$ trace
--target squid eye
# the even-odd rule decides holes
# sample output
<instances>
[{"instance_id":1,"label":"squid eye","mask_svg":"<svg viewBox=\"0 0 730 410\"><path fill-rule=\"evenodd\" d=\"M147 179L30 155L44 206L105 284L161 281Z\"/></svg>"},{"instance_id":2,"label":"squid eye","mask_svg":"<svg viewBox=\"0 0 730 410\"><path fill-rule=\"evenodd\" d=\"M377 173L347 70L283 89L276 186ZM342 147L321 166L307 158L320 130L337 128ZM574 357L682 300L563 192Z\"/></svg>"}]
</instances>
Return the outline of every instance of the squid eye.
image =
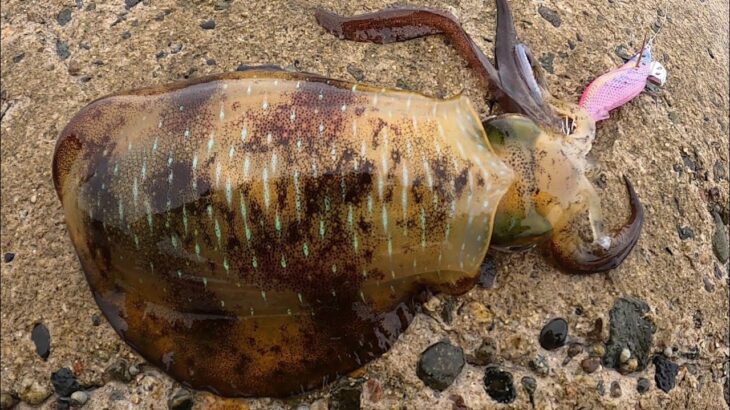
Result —
<instances>
[{"instance_id":1,"label":"squid eye","mask_svg":"<svg viewBox=\"0 0 730 410\"><path fill-rule=\"evenodd\" d=\"M506 114L488 118L483 124L485 130L488 138L494 149L499 152L505 147L517 144L529 147L533 146L535 141L540 134L541 130L536 123L527 117L519 114Z\"/></svg>"}]
</instances>

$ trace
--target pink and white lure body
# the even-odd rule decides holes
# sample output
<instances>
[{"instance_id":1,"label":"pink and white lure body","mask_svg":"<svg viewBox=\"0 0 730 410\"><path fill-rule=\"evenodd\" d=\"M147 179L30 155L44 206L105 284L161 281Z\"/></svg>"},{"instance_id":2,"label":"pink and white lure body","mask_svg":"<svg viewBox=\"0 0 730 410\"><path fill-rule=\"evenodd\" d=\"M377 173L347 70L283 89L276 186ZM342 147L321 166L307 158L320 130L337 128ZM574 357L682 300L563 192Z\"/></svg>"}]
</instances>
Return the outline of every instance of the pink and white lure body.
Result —
<instances>
[{"instance_id":1,"label":"pink and white lure body","mask_svg":"<svg viewBox=\"0 0 730 410\"><path fill-rule=\"evenodd\" d=\"M658 61L652 61L650 44L647 44L642 53L634 56L623 65L595 79L585 90L579 102L579 106L584 109L595 122L609 118L610 111L625 104L640 94L645 87L648 80L663 85L666 80L666 70ZM637 64L639 57L641 61Z\"/></svg>"}]
</instances>

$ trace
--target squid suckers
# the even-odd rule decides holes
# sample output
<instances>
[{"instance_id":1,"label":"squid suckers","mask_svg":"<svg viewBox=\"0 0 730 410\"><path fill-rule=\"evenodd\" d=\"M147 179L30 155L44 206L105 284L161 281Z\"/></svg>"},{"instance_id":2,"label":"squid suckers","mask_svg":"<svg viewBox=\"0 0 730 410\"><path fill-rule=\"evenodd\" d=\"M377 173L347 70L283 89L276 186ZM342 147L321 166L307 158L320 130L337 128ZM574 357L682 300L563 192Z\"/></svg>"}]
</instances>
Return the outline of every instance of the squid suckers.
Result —
<instances>
[{"instance_id":1,"label":"squid suckers","mask_svg":"<svg viewBox=\"0 0 730 410\"><path fill-rule=\"evenodd\" d=\"M253 70L164 87L145 89L103 98L90 104L72 119L59 138L53 162L54 183L63 206L69 231L94 297L116 331L141 355L183 383L229 396L282 396L317 387L363 365L386 351L410 322L416 298L424 289L460 293L472 287L489 244L495 211L513 176L489 145L479 119L466 97L438 100L416 94L279 71Z\"/></svg>"}]
</instances>

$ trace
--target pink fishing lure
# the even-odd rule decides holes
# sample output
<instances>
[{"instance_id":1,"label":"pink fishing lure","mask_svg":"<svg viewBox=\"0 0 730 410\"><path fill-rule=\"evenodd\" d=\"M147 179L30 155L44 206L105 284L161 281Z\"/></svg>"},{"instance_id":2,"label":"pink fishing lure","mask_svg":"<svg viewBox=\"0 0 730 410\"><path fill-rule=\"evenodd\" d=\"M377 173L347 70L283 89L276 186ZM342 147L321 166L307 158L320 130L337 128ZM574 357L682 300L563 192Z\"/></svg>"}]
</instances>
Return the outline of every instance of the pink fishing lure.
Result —
<instances>
[{"instance_id":1,"label":"pink fishing lure","mask_svg":"<svg viewBox=\"0 0 730 410\"><path fill-rule=\"evenodd\" d=\"M660 63L651 59L651 46L647 45L641 54L637 54L621 66L595 79L585 90L579 102L579 106L586 110L595 122L609 118L610 111L627 103L641 93L645 88L647 81L652 81L663 85L666 79L666 71ZM641 61L637 64L639 57Z\"/></svg>"}]
</instances>

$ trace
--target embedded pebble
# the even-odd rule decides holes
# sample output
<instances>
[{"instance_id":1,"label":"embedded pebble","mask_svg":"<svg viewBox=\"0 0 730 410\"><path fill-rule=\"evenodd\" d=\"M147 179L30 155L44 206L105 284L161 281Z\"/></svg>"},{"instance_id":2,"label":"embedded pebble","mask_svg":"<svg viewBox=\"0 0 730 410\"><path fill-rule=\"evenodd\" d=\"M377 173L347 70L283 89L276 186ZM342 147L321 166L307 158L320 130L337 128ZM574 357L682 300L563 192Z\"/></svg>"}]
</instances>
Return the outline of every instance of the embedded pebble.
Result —
<instances>
[{"instance_id":1,"label":"embedded pebble","mask_svg":"<svg viewBox=\"0 0 730 410\"><path fill-rule=\"evenodd\" d=\"M206 64L210 66L215 66L217 63L215 59L214 59L211 58L206 60Z\"/></svg>"},{"instance_id":2,"label":"embedded pebble","mask_svg":"<svg viewBox=\"0 0 730 410\"><path fill-rule=\"evenodd\" d=\"M622 363L619 368L619 372L623 374L626 374L634 372L637 369L638 365L638 361L636 358L632 357L627 360L626 363Z\"/></svg>"},{"instance_id":3,"label":"embedded pebble","mask_svg":"<svg viewBox=\"0 0 730 410\"><path fill-rule=\"evenodd\" d=\"M538 11L539 15L549 22L556 28L561 27L562 21L560 17L555 10L549 8L543 5L538 7Z\"/></svg>"},{"instance_id":4,"label":"embedded pebble","mask_svg":"<svg viewBox=\"0 0 730 410\"><path fill-rule=\"evenodd\" d=\"M188 410L192 409L194 403L193 396L190 390L183 388L178 388L173 394L168 401L168 408L171 410Z\"/></svg>"},{"instance_id":5,"label":"embedded pebble","mask_svg":"<svg viewBox=\"0 0 730 410\"><path fill-rule=\"evenodd\" d=\"M81 387L78 383L73 372L69 369L65 367L51 374L51 382L57 394L62 397L68 397L74 392L80 389Z\"/></svg>"},{"instance_id":6,"label":"embedded pebble","mask_svg":"<svg viewBox=\"0 0 730 410\"><path fill-rule=\"evenodd\" d=\"M359 410L361 403L362 383L357 383L352 386L343 386L332 392L329 404L329 410Z\"/></svg>"},{"instance_id":7,"label":"embedded pebble","mask_svg":"<svg viewBox=\"0 0 730 410\"><path fill-rule=\"evenodd\" d=\"M478 283L482 288L489 289L493 288L495 281L497 273L497 268L493 258L489 256L486 256L480 267L480 275Z\"/></svg>"},{"instance_id":8,"label":"embedded pebble","mask_svg":"<svg viewBox=\"0 0 730 410\"><path fill-rule=\"evenodd\" d=\"M590 374L594 372L600 367L601 363L601 359L598 357L589 357L581 361L581 367L585 373L586 373Z\"/></svg>"},{"instance_id":9,"label":"embedded pebble","mask_svg":"<svg viewBox=\"0 0 730 410\"><path fill-rule=\"evenodd\" d=\"M56 18L57 21L60 26L64 26L71 20L72 14L72 9L70 8L63 8L58 14Z\"/></svg>"},{"instance_id":10,"label":"embedded pebble","mask_svg":"<svg viewBox=\"0 0 730 410\"><path fill-rule=\"evenodd\" d=\"M132 380L132 375L130 374L128 362L124 359L119 359L110 365L104 372L103 376L105 380L115 380L127 383Z\"/></svg>"},{"instance_id":11,"label":"embedded pebble","mask_svg":"<svg viewBox=\"0 0 730 410\"><path fill-rule=\"evenodd\" d=\"M540 345L545 349L550 350L556 349L564 345L568 335L568 325L566 320L562 318L555 318L546 324L541 331L539 338Z\"/></svg>"},{"instance_id":12,"label":"embedded pebble","mask_svg":"<svg viewBox=\"0 0 730 410\"><path fill-rule=\"evenodd\" d=\"M650 310L648 305L643 300L627 297L617 299L609 313L610 317L610 331L609 340L606 346L606 353L603 359L603 366L618 369L621 363L620 357L623 350L628 349L637 360L637 370L644 370L648 363L648 357L652 344L653 334L656 326L646 317Z\"/></svg>"},{"instance_id":13,"label":"embedded pebble","mask_svg":"<svg viewBox=\"0 0 730 410\"><path fill-rule=\"evenodd\" d=\"M200 22L200 27L205 30L211 30L215 28L216 26L216 24L214 20L207 20L201 23Z\"/></svg>"},{"instance_id":14,"label":"embedded pebble","mask_svg":"<svg viewBox=\"0 0 730 410\"><path fill-rule=\"evenodd\" d=\"M56 44L56 52L58 56L59 56L61 60L66 60L71 54L69 50L69 47L67 43L59 39L57 39Z\"/></svg>"},{"instance_id":15,"label":"embedded pebble","mask_svg":"<svg viewBox=\"0 0 730 410\"><path fill-rule=\"evenodd\" d=\"M360 69L351 64L349 64L346 68L348 72L355 80L359 81L363 81L365 78L363 71Z\"/></svg>"},{"instance_id":16,"label":"embedded pebble","mask_svg":"<svg viewBox=\"0 0 730 410\"><path fill-rule=\"evenodd\" d=\"M682 226L678 228L678 235L681 240L684 240L694 238L694 232L690 227L686 227Z\"/></svg>"},{"instance_id":17,"label":"embedded pebble","mask_svg":"<svg viewBox=\"0 0 730 410\"><path fill-rule=\"evenodd\" d=\"M723 223L722 219L718 213L713 212L714 225L714 231L712 241L713 251L718 260L722 263L726 263L730 257L730 246L728 240L728 227Z\"/></svg>"},{"instance_id":18,"label":"embedded pebble","mask_svg":"<svg viewBox=\"0 0 730 410\"><path fill-rule=\"evenodd\" d=\"M9 263L13 261L15 257L15 253L10 252L6 252L4 255L3 259L5 263Z\"/></svg>"},{"instance_id":19,"label":"embedded pebble","mask_svg":"<svg viewBox=\"0 0 730 410\"><path fill-rule=\"evenodd\" d=\"M623 349L622 349L619 357L620 363L626 363L629 359L631 357L631 353L629 349L625 348Z\"/></svg>"},{"instance_id":20,"label":"embedded pebble","mask_svg":"<svg viewBox=\"0 0 730 410\"><path fill-rule=\"evenodd\" d=\"M610 386L610 396L614 398L622 397L621 396L622 394L621 387L618 381L613 381Z\"/></svg>"},{"instance_id":21,"label":"embedded pebble","mask_svg":"<svg viewBox=\"0 0 730 410\"><path fill-rule=\"evenodd\" d=\"M658 388L667 393L675 386L677 373L678 374L679 367L664 355L658 355L654 357L653 362L655 366L655 381Z\"/></svg>"},{"instance_id":22,"label":"embedded pebble","mask_svg":"<svg viewBox=\"0 0 730 410\"><path fill-rule=\"evenodd\" d=\"M595 357L602 357L604 356L606 352L606 348L604 344L602 343L596 343L591 347L590 356Z\"/></svg>"},{"instance_id":23,"label":"embedded pebble","mask_svg":"<svg viewBox=\"0 0 730 410\"><path fill-rule=\"evenodd\" d=\"M50 334L46 326L42 323L37 323L32 330L31 334L31 338L35 345L36 353L44 360L48 359L50 352L50 342L51 344Z\"/></svg>"},{"instance_id":24,"label":"embedded pebble","mask_svg":"<svg viewBox=\"0 0 730 410\"><path fill-rule=\"evenodd\" d=\"M500 403L512 403L518 395L513 382L513 377L510 372L503 370L496 366L489 366L485 368L484 383L485 390L492 399Z\"/></svg>"},{"instance_id":25,"label":"embedded pebble","mask_svg":"<svg viewBox=\"0 0 730 410\"><path fill-rule=\"evenodd\" d=\"M430 346L422 353L417 366L417 376L428 386L435 390L442 391L452 384L463 368L465 363L463 350L447 341L441 341Z\"/></svg>"},{"instance_id":26,"label":"embedded pebble","mask_svg":"<svg viewBox=\"0 0 730 410\"><path fill-rule=\"evenodd\" d=\"M20 388L18 392L18 396L21 401L33 405L37 405L45 401L53 392L47 385L41 384L36 380L27 377L21 381Z\"/></svg>"},{"instance_id":27,"label":"embedded pebble","mask_svg":"<svg viewBox=\"0 0 730 410\"><path fill-rule=\"evenodd\" d=\"M79 406L85 404L88 400L89 397L87 393L81 390L78 391L74 392L73 392L70 397L71 404L73 404Z\"/></svg>"},{"instance_id":28,"label":"embedded pebble","mask_svg":"<svg viewBox=\"0 0 730 410\"><path fill-rule=\"evenodd\" d=\"M125 0L125 7L126 9L130 9L134 7L139 3L142 1L140 0Z\"/></svg>"},{"instance_id":29,"label":"embedded pebble","mask_svg":"<svg viewBox=\"0 0 730 410\"><path fill-rule=\"evenodd\" d=\"M0 393L0 409L4 410L12 408L17 402L17 400L14 396L9 393L5 392L1 392L3 393Z\"/></svg>"},{"instance_id":30,"label":"embedded pebble","mask_svg":"<svg viewBox=\"0 0 730 410\"><path fill-rule=\"evenodd\" d=\"M648 379L644 378L639 378L637 382L637 392L641 394L643 394L647 392L650 388L651 387L650 382Z\"/></svg>"},{"instance_id":31,"label":"embedded pebble","mask_svg":"<svg viewBox=\"0 0 730 410\"><path fill-rule=\"evenodd\" d=\"M99 316L96 314L92 314L91 318L93 327L94 326L98 326L101 324L101 320Z\"/></svg>"},{"instance_id":32,"label":"embedded pebble","mask_svg":"<svg viewBox=\"0 0 730 410\"><path fill-rule=\"evenodd\" d=\"M604 396L606 392L605 389L605 384L603 380L599 380L596 385L596 389L598 393L600 396Z\"/></svg>"},{"instance_id":33,"label":"embedded pebble","mask_svg":"<svg viewBox=\"0 0 730 410\"><path fill-rule=\"evenodd\" d=\"M537 386L537 381L533 378L529 376L525 376L521 378L521 383L527 392L531 403L534 409L534 394L536 390Z\"/></svg>"},{"instance_id":34,"label":"embedded pebble","mask_svg":"<svg viewBox=\"0 0 730 410\"><path fill-rule=\"evenodd\" d=\"M498 359L498 348L495 340L491 338L485 338L479 347L475 350L473 354L467 356L467 361L471 364L481 366L497 363Z\"/></svg>"},{"instance_id":35,"label":"embedded pebble","mask_svg":"<svg viewBox=\"0 0 730 410\"><path fill-rule=\"evenodd\" d=\"M531 359L528 364L531 369L540 376L545 377L549 374L549 369L550 371L549 365L546 359L543 355L538 354L535 358Z\"/></svg>"},{"instance_id":36,"label":"embedded pebble","mask_svg":"<svg viewBox=\"0 0 730 410\"><path fill-rule=\"evenodd\" d=\"M567 350L568 357L574 357L580 354L583 350L583 346L579 343L572 343L569 345L568 352Z\"/></svg>"}]
</instances>

